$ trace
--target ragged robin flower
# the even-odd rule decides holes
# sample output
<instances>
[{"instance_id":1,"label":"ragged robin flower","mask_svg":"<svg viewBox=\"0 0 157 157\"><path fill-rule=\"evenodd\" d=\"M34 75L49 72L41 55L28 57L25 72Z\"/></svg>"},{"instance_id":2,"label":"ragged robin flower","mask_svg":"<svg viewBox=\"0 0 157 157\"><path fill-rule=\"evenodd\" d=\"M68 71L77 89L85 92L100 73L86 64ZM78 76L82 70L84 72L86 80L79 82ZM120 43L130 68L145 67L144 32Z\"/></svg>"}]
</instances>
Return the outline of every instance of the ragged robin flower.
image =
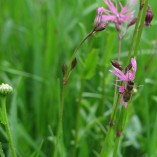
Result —
<instances>
[{"instance_id":1,"label":"ragged robin flower","mask_svg":"<svg viewBox=\"0 0 157 157\"><path fill-rule=\"evenodd\" d=\"M132 21L134 17L134 11L130 11L132 10L130 9L128 4L127 3L124 7L119 1L120 9L120 11L118 11L118 6L113 4L111 0L104 0L104 1L108 8L108 10L103 8L103 7L98 8L99 11L100 9L101 17L101 21L106 22L111 22L115 23L115 25L118 31L121 30L121 27L123 23L127 23L127 24L131 22L129 21ZM136 0L132 0L132 4L136 2Z\"/></svg>"},{"instance_id":2,"label":"ragged robin flower","mask_svg":"<svg viewBox=\"0 0 157 157\"><path fill-rule=\"evenodd\" d=\"M136 59L135 58L131 58L131 63L126 67L125 72L125 73L121 71L122 70L117 67L115 67L112 63L114 70L108 70L120 79L118 81L124 82L123 83L123 85L119 86L119 93L123 95L122 96L120 102L120 103L124 102L124 106L127 107L128 103L129 99L130 100L134 86L134 81L136 73L137 67ZM117 84L116 86L118 86Z\"/></svg>"},{"instance_id":3,"label":"ragged robin flower","mask_svg":"<svg viewBox=\"0 0 157 157\"><path fill-rule=\"evenodd\" d=\"M94 21L94 31L96 32L104 30L108 24L108 20L107 22L103 17L104 16L103 13L105 11L103 7L99 7L97 10L97 14Z\"/></svg>"}]
</instances>

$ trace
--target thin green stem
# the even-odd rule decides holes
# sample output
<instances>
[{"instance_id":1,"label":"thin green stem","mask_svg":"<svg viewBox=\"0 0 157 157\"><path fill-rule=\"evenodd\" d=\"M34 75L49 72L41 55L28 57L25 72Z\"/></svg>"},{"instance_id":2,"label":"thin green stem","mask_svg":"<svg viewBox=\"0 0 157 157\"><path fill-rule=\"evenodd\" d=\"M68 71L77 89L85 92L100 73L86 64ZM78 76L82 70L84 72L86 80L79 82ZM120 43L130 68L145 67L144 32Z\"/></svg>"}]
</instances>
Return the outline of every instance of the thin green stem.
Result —
<instances>
[{"instance_id":1,"label":"thin green stem","mask_svg":"<svg viewBox=\"0 0 157 157\"><path fill-rule=\"evenodd\" d=\"M61 99L61 103L59 117L59 121L57 133L56 142L54 153L53 157L57 157L58 150L58 146L61 134L62 122L64 107L64 101L65 93L66 85L63 85L62 94Z\"/></svg>"},{"instance_id":2,"label":"thin green stem","mask_svg":"<svg viewBox=\"0 0 157 157\"><path fill-rule=\"evenodd\" d=\"M110 140L109 142L111 132L113 128L111 127L113 126L109 126L105 139L102 150L101 149L100 157L106 157L108 154L109 150ZM113 123L114 119L117 109L119 103L120 95L118 95L116 102L115 102L113 111L112 111L110 123L112 123ZM112 125L114 124L110 124Z\"/></svg>"},{"instance_id":3,"label":"thin green stem","mask_svg":"<svg viewBox=\"0 0 157 157\"><path fill-rule=\"evenodd\" d=\"M10 146L12 154L13 157L18 157L16 155L14 146L12 138L10 129L7 115L6 108L6 96L4 96L3 98L2 96L1 103L2 101L2 106L3 118L6 131L8 138L8 139Z\"/></svg>"},{"instance_id":4,"label":"thin green stem","mask_svg":"<svg viewBox=\"0 0 157 157\"><path fill-rule=\"evenodd\" d=\"M118 62L120 62L120 57L122 44L121 33L119 33L119 37L118 46Z\"/></svg>"},{"instance_id":5,"label":"thin green stem","mask_svg":"<svg viewBox=\"0 0 157 157\"><path fill-rule=\"evenodd\" d=\"M106 146L110 144L108 142L110 134L114 120L114 116L115 117L119 102L120 98L120 94L117 93L118 88L116 87L118 86L115 86L114 98L113 105L113 110L111 116L110 123L110 127L109 125L108 131L106 135L102 150L101 149L100 157L104 157L108 154L106 154L108 151L108 146ZM119 36L118 40L119 38L118 45L118 62L120 62L120 58L122 43L121 32L118 32L118 38ZM117 84L117 78L116 76L115 83L116 84Z\"/></svg>"},{"instance_id":6,"label":"thin green stem","mask_svg":"<svg viewBox=\"0 0 157 157\"><path fill-rule=\"evenodd\" d=\"M79 127L80 113L81 104L83 89L83 79L81 79L80 92L79 93L77 105L76 115L76 119L75 134L75 139L73 140L75 140L73 152L73 157L76 157L77 156L77 152L78 140L78 135Z\"/></svg>"},{"instance_id":7,"label":"thin green stem","mask_svg":"<svg viewBox=\"0 0 157 157\"><path fill-rule=\"evenodd\" d=\"M71 67L72 65L72 63L77 56L78 52L78 50L86 40L90 37L95 33L96 33L94 30L92 31L88 34L87 35L79 44L76 48L69 62L67 69L67 71L64 77L65 77L66 83L69 79L70 75L72 71Z\"/></svg>"},{"instance_id":8,"label":"thin green stem","mask_svg":"<svg viewBox=\"0 0 157 157\"><path fill-rule=\"evenodd\" d=\"M69 63L69 67L71 67L71 64L74 58L77 56L78 50L87 39L95 33L95 31L92 31L88 34L87 35L79 44L76 48L71 58Z\"/></svg>"},{"instance_id":9,"label":"thin green stem","mask_svg":"<svg viewBox=\"0 0 157 157\"><path fill-rule=\"evenodd\" d=\"M123 125L123 119L125 110L123 106L121 106L121 111L120 109L119 116L117 125L117 129L116 132L117 130L116 137L116 141L114 149L113 156L111 157L116 157L117 155L118 147L120 143L121 133L123 129L122 127Z\"/></svg>"},{"instance_id":10,"label":"thin green stem","mask_svg":"<svg viewBox=\"0 0 157 157\"><path fill-rule=\"evenodd\" d=\"M135 56L137 56L138 52L138 50L139 46L142 33L144 25L144 23L145 19L148 6L148 0L145 0L143 11L141 17L142 15L140 22L139 30L137 36L137 40L135 41L137 41L135 46L134 55Z\"/></svg>"},{"instance_id":11,"label":"thin green stem","mask_svg":"<svg viewBox=\"0 0 157 157\"><path fill-rule=\"evenodd\" d=\"M134 46L137 35L139 23L141 18L142 11L143 10L139 9L138 16L135 27L133 34L132 41L131 39L130 49L128 54L127 65L130 61L131 56Z\"/></svg>"},{"instance_id":12,"label":"thin green stem","mask_svg":"<svg viewBox=\"0 0 157 157\"><path fill-rule=\"evenodd\" d=\"M117 137L116 139L115 146L114 150L113 155L112 157L117 157L118 146L119 146L120 141L120 137Z\"/></svg>"}]
</instances>

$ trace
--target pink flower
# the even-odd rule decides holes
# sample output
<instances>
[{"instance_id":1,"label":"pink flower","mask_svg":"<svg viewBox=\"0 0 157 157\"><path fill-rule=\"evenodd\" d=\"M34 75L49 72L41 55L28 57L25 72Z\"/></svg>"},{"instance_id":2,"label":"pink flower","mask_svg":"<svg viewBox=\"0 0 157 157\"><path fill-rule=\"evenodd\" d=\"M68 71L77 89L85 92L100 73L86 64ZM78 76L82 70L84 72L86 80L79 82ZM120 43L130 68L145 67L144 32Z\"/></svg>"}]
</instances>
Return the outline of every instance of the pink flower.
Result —
<instances>
[{"instance_id":1,"label":"pink flower","mask_svg":"<svg viewBox=\"0 0 157 157\"><path fill-rule=\"evenodd\" d=\"M95 32L100 31L101 31L105 29L108 24L108 21L104 20L103 15L104 17L103 12L105 11L103 7L99 7L97 10L97 14L94 21L94 31L97 31Z\"/></svg>"},{"instance_id":2,"label":"pink flower","mask_svg":"<svg viewBox=\"0 0 157 157\"><path fill-rule=\"evenodd\" d=\"M108 10L103 8L104 7L100 7L104 9L101 9L101 13L104 13L104 15L102 15L102 19L103 21L107 21L114 22L116 26L116 28L119 30L120 29L122 24L125 23L127 23L131 21L134 17L134 11L130 11L129 6L128 8L128 4L125 6L124 6L120 3L119 2L120 6L121 9L119 13L117 5L115 6L112 2L111 0L104 0L104 1L106 4L108 8ZM132 0L132 4L135 3L136 0Z\"/></svg>"},{"instance_id":3,"label":"pink flower","mask_svg":"<svg viewBox=\"0 0 157 157\"><path fill-rule=\"evenodd\" d=\"M133 81L135 78L135 76L137 68L136 59L135 58L131 58L131 68L127 69L126 67L126 73L124 73L120 70L117 68L113 66L114 70L109 70L110 72L117 76L120 80L121 81L128 82L129 81Z\"/></svg>"},{"instance_id":4,"label":"pink flower","mask_svg":"<svg viewBox=\"0 0 157 157\"><path fill-rule=\"evenodd\" d=\"M115 75L121 80L118 81L123 81L124 83L124 85L120 86L119 87L119 93L123 94L122 95L120 102L120 103L124 102L124 106L127 107L128 103L129 99L130 100L132 92L134 85L134 81L136 73L137 67L136 59L135 58L131 58L131 62L127 67L125 73L124 73L119 69L117 67L113 66L114 70L108 70ZM117 84L116 86L118 86Z\"/></svg>"}]
</instances>

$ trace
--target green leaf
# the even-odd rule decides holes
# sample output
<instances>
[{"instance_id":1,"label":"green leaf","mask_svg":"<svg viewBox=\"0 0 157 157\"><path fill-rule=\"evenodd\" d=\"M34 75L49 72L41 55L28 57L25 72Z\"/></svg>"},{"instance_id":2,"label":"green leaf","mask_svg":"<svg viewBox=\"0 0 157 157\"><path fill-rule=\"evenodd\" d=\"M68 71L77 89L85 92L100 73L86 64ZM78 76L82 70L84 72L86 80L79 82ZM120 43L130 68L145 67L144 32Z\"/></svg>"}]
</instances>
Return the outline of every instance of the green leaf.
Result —
<instances>
[{"instance_id":1,"label":"green leaf","mask_svg":"<svg viewBox=\"0 0 157 157\"><path fill-rule=\"evenodd\" d=\"M96 68L98 61L98 50L94 49L88 54L88 55L83 67L83 69L82 78L87 79L91 79L95 73Z\"/></svg>"},{"instance_id":2,"label":"green leaf","mask_svg":"<svg viewBox=\"0 0 157 157\"><path fill-rule=\"evenodd\" d=\"M0 142L0 157L5 157L4 152L3 154L2 144Z\"/></svg>"}]
</instances>

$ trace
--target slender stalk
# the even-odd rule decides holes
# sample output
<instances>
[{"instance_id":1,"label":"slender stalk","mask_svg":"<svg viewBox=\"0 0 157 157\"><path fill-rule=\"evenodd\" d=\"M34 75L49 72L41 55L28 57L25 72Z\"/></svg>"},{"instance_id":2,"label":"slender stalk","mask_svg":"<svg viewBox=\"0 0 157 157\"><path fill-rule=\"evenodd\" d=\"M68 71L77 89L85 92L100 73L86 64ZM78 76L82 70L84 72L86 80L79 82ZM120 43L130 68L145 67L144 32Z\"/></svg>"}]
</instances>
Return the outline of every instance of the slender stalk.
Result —
<instances>
[{"instance_id":1,"label":"slender stalk","mask_svg":"<svg viewBox=\"0 0 157 157\"><path fill-rule=\"evenodd\" d=\"M134 55L135 56L137 56L139 46L142 33L144 25L144 23L146 15L148 4L148 0L145 0L144 6L141 19L140 22L139 30L137 36L137 40L135 41L137 41L135 46Z\"/></svg>"},{"instance_id":2,"label":"slender stalk","mask_svg":"<svg viewBox=\"0 0 157 157\"><path fill-rule=\"evenodd\" d=\"M13 157L18 157L16 155L14 146L12 138L10 129L7 115L6 108L6 96L4 96L1 98L2 106L3 118L6 131L8 138L8 139L10 146L12 154Z\"/></svg>"},{"instance_id":3,"label":"slender stalk","mask_svg":"<svg viewBox=\"0 0 157 157\"><path fill-rule=\"evenodd\" d=\"M120 95L117 95L117 88L118 90L117 86L115 86L114 96L114 101L115 107L114 105L113 111L111 116L111 120L115 119L114 118L115 113L117 109L118 103L117 101L118 101L119 101ZM118 62L120 62L120 58L122 43L121 32L122 31L118 32L118 38L119 36L118 40L119 38L118 43ZM117 84L117 78L119 77L116 77L115 81L115 85ZM116 97L117 99L116 101Z\"/></svg>"},{"instance_id":4,"label":"slender stalk","mask_svg":"<svg viewBox=\"0 0 157 157\"><path fill-rule=\"evenodd\" d=\"M108 155L110 142L109 139L110 141L110 136L112 129L113 129L111 125L112 125L114 124L110 124L110 125L107 132L103 146L103 147L100 153L100 157L106 157ZM117 108L119 103L120 95L118 95L116 102L114 105L114 108L112 112L111 117L110 123L113 123L116 111L117 111Z\"/></svg>"},{"instance_id":5,"label":"slender stalk","mask_svg":"<svg viewBox=\"0 0 157 157\"><path fill-rule=\"evenodd\" d=\"M114 149L113 156L111 157L117 157L118 146L119 146L120 141L120 137L116 137L116 141Z\"/></svg>"},{"instance_id":6,"label":"slender stalk","mask_svg":"<svg viewBox=\"0 0 157 157\"><path fill-rule=\"evenodd\" d=\"M145 18L148 4L148 0L140 0L140 5L139 9L138 16L135 27L133 35L131 42L130 48L127 59L127 64L129 63L131 56L131 55L133 51L134 48L135 52L134 50L134 56L137 56L137 52L139 45L142 32ZM144 3L144 9L141 8L141 5L143 1ZM140 30L139 27L139 22L140 24Z\"/></svg>"},{"instance_id":7,"label":"slender stalk","mask_svg":"<svg viewBox=\"0 0 157 157\"><path fill-rule=\"evenodd\" d=\"M116 140L116 141L114 149L113 156L111 157L117 157L118 145L119 147L120 142L122 139L121 133L123 132L126 122L127 116L129 106L126 108L125 108L122 106L120 113L117 127L120 132L119 138L117 135Z\"/></svg>"},{"instance_id":8,"label":"slender stalk","mask_svg":"<svg viewBox=\"0 0 157 157\"><path fill-rule=\"evenodd\" d=\"M69 67L70 67L73 60L77 55L78 51L78 50L87 39L95 33L95 31L92 31L88 34L87 35L79 44L76 48L70 60Z\"/></svg>"},{"instance_id":9,"label":"slender stalk","mask_svg":"<svg viewBox=\"0 0 157 157\"><path fill-rule=\"evenodd\" d=\"M121 52L122 42L121 34L119 32L119 36L118 47L118 62L120 62L120 56Z\"/></svg>"},{"instance_id":10,"label":"slender stalk","mask_svg":"<svg viewBox=\"0 0 157 157\"><path fill-rule=\"evenodd\" d=\"M113 156L111 157L116 157L117 155L118 147L120 143L120 139L122 130L123 130L122 126L123 122L122 122L124 114L124 110L125 110L123 106L121 106L121 111L120 109L119 115L117 127L117 128L116 132L117 130L116 136L116 140L114 149Z\"/></svg>"},{"instance_id":11,"label":"slender stalk","mask_svg":"<svg viewBox=\"0 0 157 157\"><path fill-rule=\"evenodd\" d=\"M61 103L59 117L59 121L57 133L56 142L54 153L53 157L57 157L58 150L58 146L61 134L62 122L64 107L64 101L65 93L66 85L63 85L62 94L61 99Z\"/></svg>"},{"instance_id":12,"label":"slender stalk","mask_svg":"<svg viewBox=\"0 0 157 157\"><path fill-rule=\"evenodd\" d=\"M83 89L83 79L81 79L81 83L80 92L78 98L77 106L76 115L76 119L75 134L75 139L73 140L75 140L73 152L73 157L76 157L77 156L77 152L78 138L79 125L80 115L80 110L82 97Z\"/></svg>"},{"instance_id":13,"label":"slender stalk","mask_svg":"<svg viewBox=\"0 0 157 157\"><path fill-rule=\"evenodd\" d=\"M110 144L108 142L110 134L114 120L118 106L120 98L120 94L117 93L117 89L118 89L116 85L115 87L114 95L113 108L110 121L110 125L108 129L108 131L106 135L105 141L104 142L103 147L100 154L100 157L104 157L108 154L105 154L109 151L107 149L109 148L106 146ZM118 62L120 62L120 58L122 43L121 32L122 31L118 32L118 38L119 36L118 40L119 38L118 45ZM115 83L116 84L117 84L117 78L116 76Z\"/></svg>"}]
</instances>

